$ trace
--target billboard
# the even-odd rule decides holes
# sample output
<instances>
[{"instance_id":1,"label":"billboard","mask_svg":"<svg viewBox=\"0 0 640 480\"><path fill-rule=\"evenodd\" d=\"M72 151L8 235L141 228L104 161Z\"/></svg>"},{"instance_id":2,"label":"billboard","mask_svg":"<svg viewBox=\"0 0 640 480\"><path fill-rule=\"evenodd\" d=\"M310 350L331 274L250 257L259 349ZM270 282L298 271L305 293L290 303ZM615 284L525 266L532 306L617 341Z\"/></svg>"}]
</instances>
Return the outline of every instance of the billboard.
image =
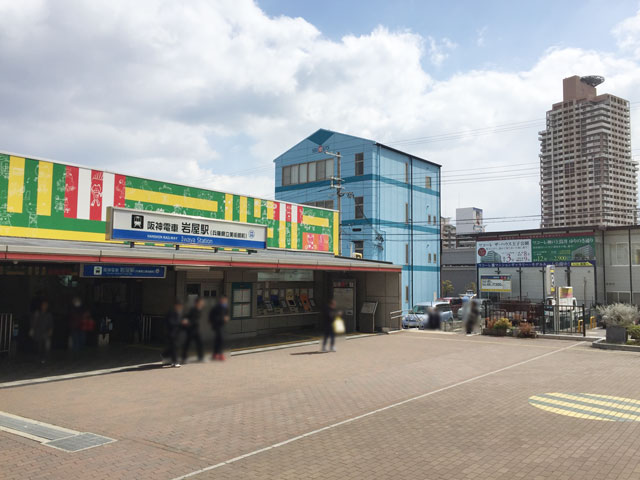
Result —
<instances>
[{"instance_id":1,"label":"billboard","mask_svg":"<svg viewBox=\"0 0 640 480\"><path fill-rule=\"evenodd\" d=\"M481 267L537 266L543 266L551 264L561 266L589 266L595 264L595 238L591 236L556 236L552 237L542 237L479 241L477 243L477 264Z\"/></svg>"},{"instance_id":2,"label":"billboard","mask_svg":"<svg viewBox=\"0 0 640 480\"><path fill-rule=\"evenodd\" d=\"M480 279L480 290L483 292L488 292L511 293L512 289L511 275L482 275Z\"/></svg>"},{"instance_id":3,"label":"billboard","mask_svg":"<svg viewBox=\"0 0 640 480\"><path fill-rule=\"evenodd\" d=\"M0 236L105 242L107 207L115 207L262 225L266 228L266 247L270 248L338 253L339 219L336 211L215 191L59 163L0 153Z\"/></svg>"}]
</instances>

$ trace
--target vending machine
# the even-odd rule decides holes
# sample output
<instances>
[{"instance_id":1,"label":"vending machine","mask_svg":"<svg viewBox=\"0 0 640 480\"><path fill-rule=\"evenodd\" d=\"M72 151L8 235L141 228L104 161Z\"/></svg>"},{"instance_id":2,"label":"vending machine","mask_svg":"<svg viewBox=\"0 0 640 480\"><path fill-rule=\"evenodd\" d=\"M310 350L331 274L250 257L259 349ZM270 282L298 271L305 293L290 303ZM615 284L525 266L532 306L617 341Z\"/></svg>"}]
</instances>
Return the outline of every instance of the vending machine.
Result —
<instances>
[{"instance_id":1,"label":"vending machine","mask_svg":"<svg viewBox=\"0 0 640 480\"><path fill-rule=\"evenodd\" d=\"M336 302L336 307L338 311L342 311L342 317L346 327L347 333L356 330L355 301L356 301L355 294L356 284L355 280L340 280L333 282L333 297Z\"/></svg>"}]
</instances>

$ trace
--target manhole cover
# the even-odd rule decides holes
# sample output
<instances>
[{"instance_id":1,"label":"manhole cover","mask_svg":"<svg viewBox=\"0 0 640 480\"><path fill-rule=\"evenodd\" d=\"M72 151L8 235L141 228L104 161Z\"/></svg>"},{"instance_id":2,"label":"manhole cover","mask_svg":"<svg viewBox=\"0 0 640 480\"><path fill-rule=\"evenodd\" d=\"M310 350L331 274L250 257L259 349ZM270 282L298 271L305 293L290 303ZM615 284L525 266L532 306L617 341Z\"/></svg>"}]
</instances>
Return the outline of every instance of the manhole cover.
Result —
<instances>
[{"instance_id":1,"label":"manhole cover","mask_svg":"<svg viewBox=\"0 0 640 480\"><path fill-rule=\"evenodd\" d=\"M74 436L47 442L46 445L70 452L74 452L110 443L116 440L91 433L82 433Z\"/></svg>"}]
</instances>

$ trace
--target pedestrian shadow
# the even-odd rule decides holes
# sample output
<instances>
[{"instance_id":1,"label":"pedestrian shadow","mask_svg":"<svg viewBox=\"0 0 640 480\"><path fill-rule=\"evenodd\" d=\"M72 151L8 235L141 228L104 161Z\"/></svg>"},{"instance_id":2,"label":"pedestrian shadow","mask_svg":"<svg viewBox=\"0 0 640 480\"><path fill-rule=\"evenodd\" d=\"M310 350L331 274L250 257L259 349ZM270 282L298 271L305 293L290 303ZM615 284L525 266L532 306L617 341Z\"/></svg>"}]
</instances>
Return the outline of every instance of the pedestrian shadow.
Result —
<instances>
[{"instance_id":1,"label":"pedestrian shadow","mask_svg":"<svg viewBox=\"0 0 640 480\"><path fill-rule=\"evenodd\" d=\"M295 356L304 355L308 355L325 354L330 352L326 352L314 350L315 351L300 352L292 353L289 355Z\"/></svg>"}]
</instances>

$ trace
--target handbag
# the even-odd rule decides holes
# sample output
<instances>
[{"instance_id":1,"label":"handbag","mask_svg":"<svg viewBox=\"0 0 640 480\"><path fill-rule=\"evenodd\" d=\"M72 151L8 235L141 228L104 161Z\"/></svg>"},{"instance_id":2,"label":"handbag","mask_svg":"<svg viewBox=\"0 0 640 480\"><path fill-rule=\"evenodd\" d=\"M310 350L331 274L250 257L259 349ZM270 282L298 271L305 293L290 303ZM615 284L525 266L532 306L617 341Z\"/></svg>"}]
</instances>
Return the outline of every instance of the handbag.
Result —
<instances>
[{"instance_id":1,"label":"handbag","mask_svg":"<svg viewBox=\"0 0 640 480\"><path fill-rule=\"evenodd\" d=\"M337 316L333 322L333 329L334 333L339 335L344 334L346 330L344 321L343 320L340 316Z\"/></svg>"}]
</instances>

